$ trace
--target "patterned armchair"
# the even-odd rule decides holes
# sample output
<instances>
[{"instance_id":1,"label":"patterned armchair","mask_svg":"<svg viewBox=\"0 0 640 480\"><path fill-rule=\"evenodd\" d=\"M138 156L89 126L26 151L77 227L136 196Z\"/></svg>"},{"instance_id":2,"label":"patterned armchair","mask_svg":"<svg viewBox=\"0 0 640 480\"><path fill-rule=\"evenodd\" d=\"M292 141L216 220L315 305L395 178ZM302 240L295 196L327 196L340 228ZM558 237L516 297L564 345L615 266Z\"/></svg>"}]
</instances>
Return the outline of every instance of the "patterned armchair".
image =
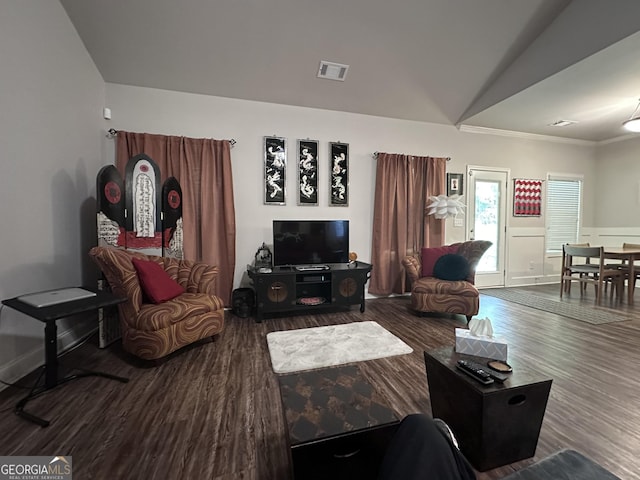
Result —
<instances>
[{"instance_id":1,"label":"patterned armchair","mask_svg":"<svg viewBox=\"0 0 640 480\"><path fill-rule=\"evenodd\" d=\"M224 305L222 300L213 293L218 271L216 267L202 263L155 256L150 256L137 252L107 247L93 247L88 254L97 263L107 280L114 294L127 298L127 301L118 305L123 346L126 351L145 360L157 360L182 347L204 338L212 337L222 331L224 323ZM157 304L145 302L143 293L132 258L152 261L160 265L164 271L184 289L184 293L170 300Z\"/></svg>"},{"instance_id":2,"label":"patterned armchair","mask_svg":"<svg viewBox=\"0 0 640 480\"><path fill-rule=\"evenodd\" d=\"M468 321L479 312L479 292L474 285L475 279L475 269L481 257L492 244L490 241L473 240L452 245L449 247L457 247L457 254L465 257L469 264L469 275L463 280L444 280L431 276L422 276L422 260L421 255L406 256L402 262L406 272L411 282L411 308L417 312L439 312L459 314L465 315Z\"/></svg>"}]
</instances>

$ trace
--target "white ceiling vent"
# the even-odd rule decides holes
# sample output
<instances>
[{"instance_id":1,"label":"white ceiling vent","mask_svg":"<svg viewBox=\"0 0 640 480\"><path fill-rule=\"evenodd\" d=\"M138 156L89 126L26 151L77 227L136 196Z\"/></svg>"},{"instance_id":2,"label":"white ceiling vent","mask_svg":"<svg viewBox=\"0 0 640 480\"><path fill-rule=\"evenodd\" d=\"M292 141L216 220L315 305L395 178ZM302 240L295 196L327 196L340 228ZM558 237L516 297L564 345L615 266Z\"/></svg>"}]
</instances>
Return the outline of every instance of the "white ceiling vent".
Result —
<instances>
[{"instance_id":1,"label":"white ceiling vent","mask_svg":"<svg viewBox=\"0 0 640 480\"><path fill-rule=\"evenodd\" d=\"M566 120L559 120L553 123L547 125L549 126L554 127L562 127L571 125L577 123L576 121Z\"/></svg>"},{"instance_id":2,"label":"white ceiling vent","mask_svg":"<svg viewBox=\"0 0 640 480\"><path fill-rule=\"evenodd\" d=\"M321 60L317 77L331 80L344 81L346 77L349 65L334 63Z\"/></svg>"}]
</instances>

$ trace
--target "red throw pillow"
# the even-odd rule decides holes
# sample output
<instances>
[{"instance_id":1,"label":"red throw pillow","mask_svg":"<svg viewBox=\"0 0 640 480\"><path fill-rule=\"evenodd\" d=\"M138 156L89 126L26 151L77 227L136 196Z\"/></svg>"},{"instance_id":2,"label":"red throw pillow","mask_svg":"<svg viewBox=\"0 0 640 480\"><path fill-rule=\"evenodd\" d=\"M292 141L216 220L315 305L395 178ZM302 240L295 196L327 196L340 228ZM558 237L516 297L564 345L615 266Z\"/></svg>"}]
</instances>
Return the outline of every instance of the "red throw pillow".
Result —
<instances>
[{"instance_id":1,"label":"red throw pillow","mask_svg":"<svg viewBox=\"0 0 640 480\"><path fill-rule=\"evenodd\" d=\"M154 303L160 303L174 298L185 292L184 288L169 276L165 270L160 265L153 261L149 261L132 258L132 261L137 273L143 292L150 301Z\"/></svg>"},{"instance_id":2,"label":"red throw pillow","mask_svg":"<svg viewBox=\"0 0 640 480\"><path fill-rule=\"evenodd\" d=\"M421 275L422 277L433 276L433 271L435 264L440 257L446 254L453 254L457 253L459 246L457 245L448 245L446 246L426 248L422 248L421 253L421 258L422 264Z\"/></svg>"}]
</instances>

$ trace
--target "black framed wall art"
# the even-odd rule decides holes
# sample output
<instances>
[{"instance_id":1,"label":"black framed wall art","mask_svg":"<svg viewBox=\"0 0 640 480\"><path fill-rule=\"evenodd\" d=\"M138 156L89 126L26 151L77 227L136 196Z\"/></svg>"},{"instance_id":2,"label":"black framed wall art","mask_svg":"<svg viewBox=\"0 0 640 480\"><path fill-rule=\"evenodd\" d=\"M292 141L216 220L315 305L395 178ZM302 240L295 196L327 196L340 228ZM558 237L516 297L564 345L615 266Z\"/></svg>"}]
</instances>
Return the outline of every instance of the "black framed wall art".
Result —
<instances>
[{"instance_id":1,"label":"black framed wall art","mask_svg":"<svg viewBox=\"0 0 640 480\"><path fill-rule=\"evenodd\" d=\"M458 195L463 195L463 174L447 173L447 196Z\"/></svg>"},{"instance_id":2,"label":"black framed wall art","mask_svg":"<svg viewBox=\"0 0 640 480\"><path fill-rule=\"evenodd\" d=\"M264 203L274 205L285 205L286 201L286 166L287 160L286 139L278 137L264 137Z\"/></svg>"},{"instance_id":3,"label":"black framed wall art","mask_svg":"<svg viewBox=\"0 0 640 480\"><path fill-rule=\"evenodd\" d=\"M330 206L348 206L348 200L349 196L348 185L349 153L349 145L344 143L336 142L330 142L330 149L331 168L330 183Z\"/></svg>"},{"instance_id":4,"label":"black framed wall art","mask_svg":"<svg viewBox=\"0 0 640 480\"><path fill-rule=\"evenodd\" d=\"M306 139L308 140L298 140L298 205L318 205L318 141Z\"/></svg>"}]
</instances>

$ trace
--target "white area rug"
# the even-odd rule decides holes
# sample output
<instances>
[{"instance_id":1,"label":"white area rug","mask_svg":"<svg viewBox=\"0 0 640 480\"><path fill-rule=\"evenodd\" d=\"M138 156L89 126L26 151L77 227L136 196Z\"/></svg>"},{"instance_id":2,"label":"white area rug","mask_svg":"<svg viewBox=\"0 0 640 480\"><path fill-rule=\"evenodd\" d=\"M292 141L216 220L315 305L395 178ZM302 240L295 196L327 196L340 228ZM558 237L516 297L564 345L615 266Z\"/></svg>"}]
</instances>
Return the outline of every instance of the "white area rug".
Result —
<instances>
[{"instance_id":1,"label":"white area rug","mask_svg":"<svg viewBox=\"0 0 640 480\"><path fill-rule=\"evenodd\" d=\"M375 322L370 321L335 325L294 330L273 332L266 335L274 373L287 373L320 368L410 353L414 351L408 345Z\"/></svg>"}]
</instances>

